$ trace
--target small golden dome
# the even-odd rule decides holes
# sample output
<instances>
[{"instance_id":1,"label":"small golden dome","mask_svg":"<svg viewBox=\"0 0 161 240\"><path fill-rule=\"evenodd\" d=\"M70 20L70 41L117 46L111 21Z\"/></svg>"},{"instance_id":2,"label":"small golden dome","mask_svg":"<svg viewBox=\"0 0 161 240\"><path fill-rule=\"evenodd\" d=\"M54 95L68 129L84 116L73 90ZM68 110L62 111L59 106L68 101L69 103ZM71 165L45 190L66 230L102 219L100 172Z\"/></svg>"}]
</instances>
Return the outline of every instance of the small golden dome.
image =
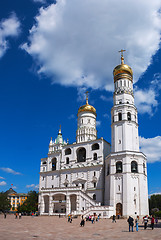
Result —
<instances>
[{"instance_id":1,"label":"small golden dome","mask_svg":"<svg viewBox=\"0 0 161 240\"><path fill-rule=\"evenodd\" d=\"M92 106L86 103L86 105L81 106L78 111L78 113L88 111L86 112L91 112L95 114L96 116L96 109Z\"/></svg>"},{"instance_id":2,"label":"small golden dome","mask_svg":"<svg viewBox=\"0 0 161 240\"><path fill-rule=\"evenodd\" d=\"M95 114L96 116L96 109L92 106L88 104L88 90L86 93L86 104L80 107L79 106L78 113L79 114L81 112L91 112Z\"/></svg>"}]
</instances>

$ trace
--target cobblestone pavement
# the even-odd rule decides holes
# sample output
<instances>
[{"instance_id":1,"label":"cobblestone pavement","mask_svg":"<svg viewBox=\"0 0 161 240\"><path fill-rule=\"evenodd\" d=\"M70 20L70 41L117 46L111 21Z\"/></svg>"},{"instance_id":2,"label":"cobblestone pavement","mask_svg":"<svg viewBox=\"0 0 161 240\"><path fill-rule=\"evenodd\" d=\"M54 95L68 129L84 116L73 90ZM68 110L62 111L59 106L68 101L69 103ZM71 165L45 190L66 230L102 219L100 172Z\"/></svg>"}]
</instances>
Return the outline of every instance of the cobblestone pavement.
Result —
<instances>
[{"instance_id":1,"label":"cobblestone pavement","mask_svg":"<svg viewBox=\"0 0 161 240\"><path fill-rule=\"evenodd\" d=\"M22 219L17 219L12 215L7 215L6 219L3 218L3 215L0 215L0 240L27 240L29 239L46 240L50 239L55 240L76 240L85 240L83 239L91 240L100 239L98 240L107 239L118 239L122 240L129 239L139 239L146 240L161 239L161 221L159 222L157 227L152 230L149 226L145 231L141 223L139 227L139 232L136 232L135 227L133 232L128 232L128 227L127 220L123 220L121 219L114 223L109 219L103 219L93 224L90 222L86 222L84 227L80 227L80 218L74 219L72 223L68 223L66 218L62 218L51 216L41 216L33 218L29 216L23 216Z\"/></svg>"}]
</instances>

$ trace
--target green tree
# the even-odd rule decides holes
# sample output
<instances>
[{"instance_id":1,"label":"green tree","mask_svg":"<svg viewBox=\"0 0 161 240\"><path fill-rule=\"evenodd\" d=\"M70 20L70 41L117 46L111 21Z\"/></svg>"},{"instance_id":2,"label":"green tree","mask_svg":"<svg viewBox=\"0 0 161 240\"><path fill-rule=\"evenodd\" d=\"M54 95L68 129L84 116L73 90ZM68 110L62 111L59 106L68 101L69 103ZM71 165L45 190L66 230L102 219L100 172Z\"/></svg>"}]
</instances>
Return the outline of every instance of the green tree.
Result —
<instances>
[{"instance_id":1,"label":"green tree","mask_svg":"<svg viewBox=\"0 0 161 240\"><path fill-rule=\"evenodd\" d=\"M18 212L28 212L26 213L34 212L38 211L38 193L35 191L31 191L29 192L28 193L28 197L26 201L20 206L18 208Z\"/></svg>"},{"instance_id":2,"label":"green tree","mask_svg":"<svg viewBox=\"0 0 161 240\"><path fill-rule=\"evenodd\" d=\"M3 192L0 192L0 211L4 212L10 210L11 207L10 202L7 197L7 194Z\"/></svg>"},{"instance_id":3,"label":"green tree","mask_svg":"<svg viewBox=\"0 0 161 240\"><path fill-rule=\"evenodd\" d=\"M153 212L153 209L159 209L161 212L161 195L159 194L155 195L151 195L151 197L149 199L149 206L150 214L154 213Z\"/></svg>"}]
</instances>

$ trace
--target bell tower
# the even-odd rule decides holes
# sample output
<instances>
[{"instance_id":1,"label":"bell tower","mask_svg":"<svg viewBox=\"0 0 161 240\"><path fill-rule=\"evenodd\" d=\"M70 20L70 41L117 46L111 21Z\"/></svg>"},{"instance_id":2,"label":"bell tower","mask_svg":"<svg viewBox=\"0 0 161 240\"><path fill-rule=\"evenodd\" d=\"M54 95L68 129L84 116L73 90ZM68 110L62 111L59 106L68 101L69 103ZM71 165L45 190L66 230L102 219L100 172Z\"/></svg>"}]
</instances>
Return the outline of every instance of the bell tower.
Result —
<instances>
[{"instance_id":1,"label":"bell tower","mask_svg":"<svg viewBox=\"0 0 161 240\"><path fill-rule=\"evenodd\" d=\"M97 139L96 121L96 110L93 106L89 105L88 100L88 90L86 93L86 104L82 106L79 108L77 116L78 116L77 123L77 128L76 137L77 143L84 142Z\"/></svg>"},{"instance_id":2,"label":"bell tower","mask_svg":"<svg viewBox=\"0 0 161 240\"><path fill-rule=\"evenodd\" d=\"M149 214L148 205L147 173L146 164L146 157L143 153L139 151L138 120L137 110L134 104L133 85L133 72L130 66L124 63L124 58L123 54L125 50L121 50L121 64L115 67L113 71L114 81L114 85L113 106L111 110L111 130L112 134L111 145L111 153L107 156L106 160L106 164L105 195L105 200L106 204L114 206L116 216L117 214L122 215L126 217L131 216L136 217L137 214L141 216Z\"/></svg>"},{"instance_id":3,"label":"bell tower","mask_svg":"<svg viewBox=\"0 0 161 240\"><path fill-rule=\"evenodd\" d=\"M128 65L124 64L124 60L123 53L126 50L121 50L121 64L115 67L113 72L114 78L114 91L113 100L114 104L111 112L112 122L112 152L128 150L131 151L139 151L138 125L137 112L137 110L134 104L133 85L133 71Z\"/></svg>"}]
</instances>

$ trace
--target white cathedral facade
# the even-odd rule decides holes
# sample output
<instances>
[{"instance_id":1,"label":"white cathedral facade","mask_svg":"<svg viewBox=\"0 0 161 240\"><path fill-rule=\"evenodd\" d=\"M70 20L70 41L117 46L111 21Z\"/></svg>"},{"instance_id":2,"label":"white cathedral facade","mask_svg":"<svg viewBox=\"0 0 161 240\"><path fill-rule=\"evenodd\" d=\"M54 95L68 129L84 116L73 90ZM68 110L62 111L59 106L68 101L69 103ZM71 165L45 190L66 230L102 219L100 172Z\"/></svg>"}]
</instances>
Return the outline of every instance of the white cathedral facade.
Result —
<instances>
[{"instance_id":1,"label":"white cathedral facade","mask_svg":"<svg viewBox=\"0 0 161 240\"><path fill-rule=\"evenodd\" d=\"M113 72L114 78L114 85L113 106L111 112L111 125L112 133L111 145L102 138L97 139L96 120L96 109L88 103L88 95L86 99L86 104L80 107L78 111L76 142L69 144L62 139L61 128L55 141L51 140L49 146L48 158L41 158L39 193L39 209L40 215L56 215L61 214L66 215L70 214L77 215L99 214L103 217L108 218L114 215L120 215L125 217L138 215L143 216L149 214L148 205L147 172L147 162L146 157L143 153L139 151L139 144L138 127L137 110L134 104L133 87L133 74L132 70L128 65L124 64L124 59L122 54L121 59L121 64L115 67Z\"/></svg>"}]
</instances>

